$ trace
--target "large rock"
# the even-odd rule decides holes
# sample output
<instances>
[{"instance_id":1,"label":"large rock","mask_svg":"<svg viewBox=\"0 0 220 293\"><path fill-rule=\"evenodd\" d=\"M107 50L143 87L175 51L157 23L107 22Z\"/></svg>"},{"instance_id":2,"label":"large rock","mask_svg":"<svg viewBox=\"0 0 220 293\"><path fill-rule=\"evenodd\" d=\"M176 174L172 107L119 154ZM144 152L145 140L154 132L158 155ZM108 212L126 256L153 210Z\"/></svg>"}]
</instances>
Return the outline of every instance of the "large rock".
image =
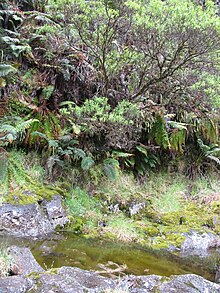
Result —
<instances>
[{"instance_id":1,"label":"large rock","mask_svg":"<svg viewBox=\"0 0 220 293\"><path fill-rule=\"evenodd\" d=\"M93 272L85 271L78 268L70 267L63 267L57 270L57 274L40 274L39 278L37 278L37 284L35 288L30 292L39 293L47 292L72 293L83 293L85 292L90 293L95 293L106 292L107 289L113 289L116 285L115 281L98 275Z\"/></svg>"},{"instance_id":2,"label":"large rock","mask_svg":"<svg viewBox=\"0 0 220 293\"><path fill-rule=\"evenodd\" d=\"M44 207L45 210L48 216L48 218L50 222L53 226L55 228L58 226L64 226L68 221L66 214L62 205L62 201L60 197L61 196L53 196L51 201L48 201L44 200L41 206Z\"/></svg>"},{"instance_id":3,"label":"large rock","mask_svg":"<svg viewBox=\"0 0 220 293\"><path fill-rule=\"evenodd\" d=\"M8 253L11 257L12 260L11 273L15 275L27 275L33 272L43 272L45 271L38 263L33 256L29 248L14 246L12 246L8 248Z\"/></svg>"},{"instance_id":4,"label":"large rock","mask_svg":"<svg viewBox=\"0 0 220 293\"><path fill-rule=\"evenodd\" d=\"M199 276L192 274L188 274L184 275L167 277L163 277L154 275L136 277L132 276L123 278L118 286L118 290L127 290L131 293L149 293L151 292L170 293L215 293L220 292L220 285L210 282Z\"/></svg>"},{"instance_id":5,"label":"large rock","mask_svg":"<svg viewBox=\"0 0 220 293\"><path fill-rule=\"evenodd\" d=\"M91 293L110 292L149 293L157 292L164 293L220 293L220 285L210 282L199 276L191 274L178 276L164 277L155 275L143 276L127 276L117 280L113 280L105 277L100 276L93 272L85 271L78 268L68 267L62 267L55 272L54 270L43 273L29 275L28 277L20 276L9 277L0 279L0 293L21 293L25 292L34 293L53 293L57 292L62 293Z\"/></svg>"},{"instance_id":6,"label":"large rock","mask_svg":"<svg viewBox=\"0 0 220 293\"><path fill-rule=\"evenodd\" d=\"M23 276L11 276L13 277L1 278L0 279L0 293L23 293L28 292L29 289L31 289L34 283L34 281Z\"/></svg>"},{"instance_id":7,"label":"large rock","mask_svg":"<svg viewBox=\"0 0 220 293\"><path fill-rule=\"evenodd\" d=\"M43 235L54 232L55 228L59 225L60 226L64 225L68 220L67 216L66 216L62 206L61 200L59 196L55 196L50 202L43 202L42 207L38 204L18 205L7 204L3 204L0 208L0 233L8 234L19 237L30 236L34 237Z\"/></svg>"},{"instance_id":8,"label":"large rock","mask_svg":"<svg viewBox=\"0 0 220 293\"><path fill-rule=\"evenodd\" d=\"M215 249L219 247L220 247L220 237L211 233L202 233L202 234L195 231L193 231L189 234L185 234L185 239L182 244L181 247L180 251L180 255L184 257L192 255L196 255L202 257L207 257L209 254L211 249Z\"/></svg>"},{"instance_id":9,"label":"large rock","mask_svg":"<svg viewBox=\"0 0 220 293\"><path fill-rule=\"evenodd\" d=\"M210 282L199 276L191 274L178 276L167 277L163 277L155 275L143 276L128 276L118 280L114 280L100 276L99 276L93 272L85 271L78 268L63 267L58 270L57 274L41 274L37 280L37 284L33 291L29 292L41 293L45 292L74 293L83 293L118 292L141 293L159 292L162 293L214 293L220 292L220 285Z\"/></svg>"}]
</instances>

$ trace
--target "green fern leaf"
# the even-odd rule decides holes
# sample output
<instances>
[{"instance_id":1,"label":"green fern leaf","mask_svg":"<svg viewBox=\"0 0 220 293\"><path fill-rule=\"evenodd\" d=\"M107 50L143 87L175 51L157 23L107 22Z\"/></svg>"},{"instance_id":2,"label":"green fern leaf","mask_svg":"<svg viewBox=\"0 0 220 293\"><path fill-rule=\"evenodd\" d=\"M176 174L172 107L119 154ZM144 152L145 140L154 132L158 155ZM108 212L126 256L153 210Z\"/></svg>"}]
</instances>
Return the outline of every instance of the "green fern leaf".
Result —
<instances>
[{"instance_id":1,"label":"green fern leaf","mask_svg":"<svg viewBox=\"0 0 220 293\"><path fill-rule=\"evenodd\" d=\"M17 69L12 66L8 64L0 64L0 77L4 77L8 75L9 73L13 73L17 72Z\"/></svg>"},{"instance_id":2,"label":"green fern leaf","mask_svg":"<svg viewBox=\"0 0 220 293\"><path fill-rule=\"evenodd\" d=\"M143 155L148 156L147 149L143 147L138 145L137 147L136 145L136 149L143 154Z\"/></svg>"},{"instance_id":3,"label":"green fern leaf","mask_svg":"<svg viewBox=\"0 0 220 293\"><path fill-rule=\"evenodd\" d=\"M103 164L103 169L104 173L108 178L108 179L112 181L116 180L116 171L114 165L110 164Z\"/></svg>"},{"instance_id":4,"label":"green fern leaf","mask_svg":"<svg viewBox=\"0 0 220 293\"><path fill-rule=\"evenodd\" d=\"M77 148L70 148L68 149L72 149L74 154L74 158L75 160L84 159L86 157L86 153L81 149Z\"/></svg>"},{"instance_id":5,"label":"green fern leaf","mask_svg":"<svg viewBox=\"0 0 220 293\"><path fill-rule=\"evenodd\" d=\"M95 163L93 159L90 157L85 157L81 162L81 168L85 171L89 170Z\"/></svg>"}]
</instances>

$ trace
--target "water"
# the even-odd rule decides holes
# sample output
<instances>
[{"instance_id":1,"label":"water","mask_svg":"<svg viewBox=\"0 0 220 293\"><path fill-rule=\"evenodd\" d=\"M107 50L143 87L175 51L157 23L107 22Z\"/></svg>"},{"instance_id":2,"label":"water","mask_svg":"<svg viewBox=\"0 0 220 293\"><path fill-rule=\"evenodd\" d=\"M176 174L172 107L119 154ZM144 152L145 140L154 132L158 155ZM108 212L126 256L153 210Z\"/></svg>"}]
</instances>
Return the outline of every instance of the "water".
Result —
<instances>
[{"instance_id":1,"label":"water","mask_svg":"<svg viewBox=\"0 0 220 293\"><path fill-rule=\"evenodd\" d=\"M112 276L112 274L106 274L106 270L109 271L107 267L111 261L110 271L113 271L113 275L131 274L138 275L144 275L155 274L165 276L193 273L200 275L209 280L214 281L214 275L210 273L209 267L201 261L199 263L181 259L163 252L156 252L132 245L128 245L120 243L109 242L95 239L88 239L84 237L79 237L72 233L54 235L46 240L29 241L28 239L14 238L8 237L7 239L0 236L0 246L11 245L25 246L30 248L34 256L41 266L46 269L55 268L63 266L71 266L78 267L82 269L97 271L102 271L104 276ZM123 267L123 273L115 274L113 270L120 271Z\"/></svg>"},{"instance_id":2,"label":"water","mask_svg":"<svg viewBox=\"0 0 220 293\"><path fill-rule=\"evenodd\" d=\"M65 235L60 240L46 240L38 242L32 250L33 253L39 263L46 268L66 266L75 266L87 270L102 271L104 270L99 268L107 265L109 261L121 266L126 265L127 268L123 272L127 274L142 275L155 274L165 276L193 273L200 275L210 280L214 278L207 267L197 263L189 263L188 261L184 261L176 257L175 259L162 252L157 253L142 248L120 243L115 243L94 239L87 239L70 233ZM115 264L112 268L117 268Z\"/></svg>"}]
</instances>

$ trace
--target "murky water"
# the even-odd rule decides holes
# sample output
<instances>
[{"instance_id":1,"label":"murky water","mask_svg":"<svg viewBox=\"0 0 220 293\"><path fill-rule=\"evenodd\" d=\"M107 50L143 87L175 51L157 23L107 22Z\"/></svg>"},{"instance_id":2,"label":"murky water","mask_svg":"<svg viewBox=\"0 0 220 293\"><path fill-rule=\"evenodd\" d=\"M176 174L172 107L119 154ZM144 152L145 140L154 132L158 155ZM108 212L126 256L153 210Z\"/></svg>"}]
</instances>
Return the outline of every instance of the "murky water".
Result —
<instances>
[{"instance_id":1,"label":"murky water","mask_svg":"<svg viewBox=\"0 0 220 293\"><path fill-rule=\"evenodd\" d=\"M103 268L111 262L115 263L119 266L126 266L125 273L138 275L155 274L166 276L177 274L195 273L204 277L210 280L213 280L213 275L209 272L207 267L193 263L184 262L177 258L175 260L171 257L169 257L163 253L157 253L138 247L136 247L119 243L114 243L100 240L88 239L76 236L70 233L70 234L63 235L62 239L56 240L45 240L37 243L37 246L33 247L32 251L39 263L47 268L53 267L70 266L75 266L84 269L90 270L103 271ZM113 265L113 269L117 269L116 265Z\"/></svg>"},{"instance_id":2,"label":"murky water","mask_svg":"<svg viewBox=\"0 0 220 293\"><path fill-rule=\"evenodd\" d=\"M163 252L157 253L144 249L140 247L136 247L119 243L115 243L94 239L88 239L84 237L79 237L72 233L53 236L49 239L29 242L28 240L14 239L8 238L7 240L0 237L0 243L7 241L7 245L13 244L23 246L29 246L40 265L47 269L65 266L73 266L88 270L92 270L102 272L107 276L106 272L110 272L114 275L119 275L113 272L121 272L128 274L143 275L152 274L156 274L164 276L168 276L178 274L194 273L202 276L209 280L213 280L214 276L210 273L208 268L200 264L186 262L176 258L165 256Z\"/></svg>"}]
</instances>

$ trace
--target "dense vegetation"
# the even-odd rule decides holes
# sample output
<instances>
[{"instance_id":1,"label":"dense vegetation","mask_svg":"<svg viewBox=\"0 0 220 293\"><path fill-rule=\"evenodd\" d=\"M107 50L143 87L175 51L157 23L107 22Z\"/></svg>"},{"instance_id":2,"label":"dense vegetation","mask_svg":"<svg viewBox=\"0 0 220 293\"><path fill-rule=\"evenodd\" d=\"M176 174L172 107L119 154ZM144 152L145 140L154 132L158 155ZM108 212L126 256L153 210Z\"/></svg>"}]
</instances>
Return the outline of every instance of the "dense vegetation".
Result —
<instances>
[{"instance_id":1,"label":"dense vegetation","mask_svg":"<svg viewBox=\"0 0 220 293\"><path fill-rule=\"evenodd\" d=\"M137 227L129 220L132 216L129 207L139 199L152 204L153 209L147 212L147 220L155 211L171 213L173 220L168 225L178 224L181 215L191 209L188 203L182 204L181 199L198 199L198 194L203 194L202 201L206 203L218 199L216 191L219 187L212 179L212 174L218 176L220 161L219 134L220 82L220 29L219 4L215 1L172 0L98 1L70 0L23 0L17 1L3 0L0 5L0 167L1 195L11 202L16 202L16 196L21 192L19 203L35 202L54 193L54 189L65 195L74 193L76 197L68 195L66 202L73 216L88 217L85 226L83 220L76 221L75 229L86 231L95 225L107 225L107 231L111 234L111 227L122 240L139 238L134 232ZM209 209L203 211L198 227L206 225L213 226ZM163 238L164 231L149 222L147 233ZM124 213L103 220L103 215L109 213L109 206ZM31 197L24 190L30 190L36 195ZM179 173L180 177L173 178L173 173ZM181 211L175 217L173 211ZM193 217L193 226L198 225ZM198 214L201 206L197 202ZM162 220L154 218L157 224ZM172 176L164 177L163 172ZM87 192L77 187L86 188ZM143 230L142 223L138 227Z\"/></svg>"}]
</instances>

